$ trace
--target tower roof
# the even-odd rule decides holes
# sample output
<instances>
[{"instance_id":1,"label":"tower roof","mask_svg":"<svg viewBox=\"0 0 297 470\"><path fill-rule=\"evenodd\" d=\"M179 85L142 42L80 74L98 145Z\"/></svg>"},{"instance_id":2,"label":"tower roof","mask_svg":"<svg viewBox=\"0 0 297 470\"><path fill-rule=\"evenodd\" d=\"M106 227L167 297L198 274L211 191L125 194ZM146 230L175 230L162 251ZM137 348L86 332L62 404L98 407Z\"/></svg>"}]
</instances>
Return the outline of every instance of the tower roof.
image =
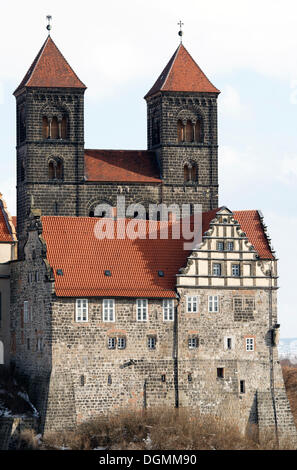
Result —
<instances>
[{"instance_id":1,"label":"tower roof","mask_svg":"<svg viewBox=\"0 0 297 470\"><path fill-rule=\"evenodd\" d=\"M14 93L15 94L23 88L26 87L37 87L54 88L58 87L75 88L87 88L79 79L64 57L59 50L50 36L48 36L28 71L18 87L17 88Z\"/></svg>"},{"instance_id":2,"label":"tower roof","mask_svg":"<svg viewBox=\"0 0 297 470\"><path fill-rule=\"evenodd\" d=\"M202 92L215 93L221 93L209 80L182 44L180 44L161 74L153 86L146 95L144 99L160 91Z\"/></svg>"}]
</instances>

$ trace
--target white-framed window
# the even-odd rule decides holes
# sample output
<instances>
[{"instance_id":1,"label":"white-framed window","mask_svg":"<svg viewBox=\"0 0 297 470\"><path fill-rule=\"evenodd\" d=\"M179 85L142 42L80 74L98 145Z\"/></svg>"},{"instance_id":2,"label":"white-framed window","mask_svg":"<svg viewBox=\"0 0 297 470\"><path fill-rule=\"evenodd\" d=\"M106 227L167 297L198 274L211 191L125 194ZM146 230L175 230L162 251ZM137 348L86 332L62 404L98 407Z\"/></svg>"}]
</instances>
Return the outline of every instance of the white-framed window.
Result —
<instances>
[{"instance_id":1,"label":"white-framed window","mask_svg":"<svg viewBox=\"0 0 297 470\"><path fill-rule=\"evenodd\" d=\"M218 312L219 310L219 296L217 295L211 295L213 296L208 296L208 311L211 312Z\"/></svg>"},{"instance_id":2,"label":"white-framed window","mask_svg":"<svg viewBox=\"0 0 297 470\"><path fill-rule=\"evenodd\" d=\"M214 263L213 266L213 275L216 276L221 276L221 264L219 263Z\"/></svg>"},{"instance_id":3,"label":"white-framed window","mask_svg":"<svg viewBox=\"0 0 297 470\"><path fill-rule=\"evenodd\" d=\"M113 299L103 299L103 321L106 322L114 322L115 320L115 300Z\"/></svg>"},{"instance_id":4,"label":"white-framed window","mask_svg":"<svg viewBox=\"0 0 297 470\"><path fill-rule=\"evenodd\" d=\"M198 348L198 337L189 337L188 340L188 348L190 349L194 349Z\"/></svg>"},{"instance_id":5,"label":"white-framed window","mask_svg":"<svg viewBox=\"0 0 297 470\"><path fill-rule=\"evenodd\" d=\"M109 337L108 340L108 349L115 349L116 345L116 337Z\"/></svg>"},{"instance_id":6,"label":"white-framed window","mask_svg":"<svg viewBox=\"0 0 297 470\"><path fill-rule=\"evenodd\" d=\"M240 275L240 265L238 264L232 264L232 276L235 277L239 277Z\"/></svg>"},{"instance_id":7,"label":"white-framed window","mask_svg":"<svg viewBox=\"0 0 297 470\"><path fill-rule=\"evenodd\" d=\"M24 323L30 322L29 321L29 303L28 301L24 301L24 305L23 314Z\"/></svg>"},{"instance_id":8,"label":"white-framed window","mask_svg":"<svg viewBox=\"0 0 297 470\"><path fill-rule=\"evenodd\" d=\"M172 299L163 299L163 320L166 321L173 321L174 319L174 300Z\"/></svg>"},{"instance_id":9,"label":"white-framed window","mask_svg":"<svg viewBox=\"0 0 297 470\"><path fill-rule=\"evenodd\" d=\"M220 251L224 251L224 242L220 241L218 241L217 244L217 250Z\"/></svg>"},{"instance_id":10,"label":"white-framed window","mask_svg":"<svg viewBox=\"0 0 297 470\"><path fill-rule=\"evenodd\" d=\"M199 298L198 296L188 296L186 297L187 309L187 313L196 313L198 312L198 308Z\"/></svg>"},{"instance_id":11,"label":"white-framed window","mask_svg":"<svg viewBox=\"0 0 297 470\"><path fill-rule=\"evenodd\" d=\"M137 321L148 321L148 299L136 299L136 317Z\"/></svg>"},{"instance_id":12,"label":"white-framed window","mask_svg":"<svg viewBox=\"0 0 297 470\"><path fill-rule=\"evenodd\" d=\"M76 322L87 322L88 320L88 299L76 299Z\"/></svg>"},{"instance_id":13,"label":"white-framed window","mask_svg":"<svg viewBox=\"0 0 297 470\"><path fill-rule=\"evenodd\" d=\"M248 338L246 338L246 351L254 351L255 341L254 343L254 338L252 337Z\"/></svg>"},{"instance_id":14,"label":"white-framed window","mask_svg":"<svg viewBox=\"0 0 297 470\"><path fill-rule=\"evenodd\" d=\"M124 337L119 337L117 341L117 345L118 349L125 349L126 347L126 338Z\"/></svg>"},{"instance_id":15,"label":"white-framed window","mask_svg":"<svg viewBox=\"0 0 297 470\"><path fill-rule=\"evenodd\" d=\"M234 243L233 241L229 241L228 243L227 241L227 251L234 251Z\"/></svg>"},{"instance_id":16,"label":"white-framed window","mask_svg":"<svg viewBox=\"0 0 297 470\"><path fill-rule=\"evenodd\" d=\"M152 350L156 349L156 337L154 336L149 336L147 339L147 341L148 349Z\"/></svg>"}]
</instances>

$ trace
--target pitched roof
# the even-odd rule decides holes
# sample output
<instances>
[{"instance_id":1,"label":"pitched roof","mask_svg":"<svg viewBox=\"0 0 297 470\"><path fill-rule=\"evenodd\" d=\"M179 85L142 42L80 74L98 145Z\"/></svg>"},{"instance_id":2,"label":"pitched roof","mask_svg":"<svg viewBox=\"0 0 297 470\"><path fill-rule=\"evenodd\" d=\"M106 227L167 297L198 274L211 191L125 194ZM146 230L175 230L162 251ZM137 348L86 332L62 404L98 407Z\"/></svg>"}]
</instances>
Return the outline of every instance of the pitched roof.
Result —
<instances>
[{"instance_id":1,"label":"pitched roof","mask_svg":"<svg viewBox=\"0 0 297 470\"><path fill-rule=\"evenodd\" d=\"M160 230L163 226L161 222L157 222L157 240L147 237L133 240L129 238L99 239L95 237L94 230L97 222L102 223L102 219L85 217L42 216L43 236L47 245L47 258L54 271L56 295L64 297L92 297L90 296L175 298L176 276L181 268L186 265L190 251L184 250L184 241L182 237L178 239L159 239ZM235 211L234 215L261 258L273 258L257 211ZM219 209L203 213L203 233L208 229L211 221L215 216ZM105 270L111 270L111 276L105 276ZM164 271L165 277L158 276L159 270ZM58 269L62 269L63 275L56 274ZM148 222L144 221L147 234ZM126 226L130 221L122 219ZM115 231L117 226L115 222Z\"/></svg>"},{"instance_id":2,"label":"pitched roof","mask_svg":"<svg viewBox=\"0 0 297 470\"><path fill-rule=\"evenodd\" d=\"M11 243L16 241L16 237L15 226L14 226L12 218L9 213L5 202L2 198L2 194L0 192L0 242L3 243Z\"/></svg>"},{"instance_id":3,"label":"pitched roof","mask_svg":"<svg viewBox=\"0 0 297 470\"><path fill-rule=\"evenodd\" d=\"M109 181L116 182L161 183L160 174L154 152L133 150L85 150L85 174L87 181Z\"/></svg>"},{"instance_id":4,"label":"pitched roof","mask_svg":"<svg viewBox=\"0 0 297 470\"><path fill-rule=\"evenodd\" d=\"M243 211L234 211L233 213L234 217L239 223L242 229L246 234L249 241L254 247L258 254L260 258L265 259L274 259L267 237L264 231L263 226L259 214L257 210L247 210Z\"/></svg>"},{"instance_id":5,"label":"pitched roof","mask_svg":"<svg viewBox=\"0 0 297 470\"><path fill-rule=\"evenodd\" d=\"M200 92L221 93L209 80L182 44L180 44L161 74L153 86L146 95L145 98L146 98L160 91Z\"/></svg>"},{"instance_id":6,"label":"pitched roof","mask_svg":"<svg viewBox=\"0 0 297 470\"><path fill-rule=\"evenodd\" d=\"M54 88L58 87L73 88L87 88L79 79L64 57L59 50L50 36L48 36L25 76L17 88L14 93L15 94L24 87L41 87Z\"/></svg>"}]
</instances>

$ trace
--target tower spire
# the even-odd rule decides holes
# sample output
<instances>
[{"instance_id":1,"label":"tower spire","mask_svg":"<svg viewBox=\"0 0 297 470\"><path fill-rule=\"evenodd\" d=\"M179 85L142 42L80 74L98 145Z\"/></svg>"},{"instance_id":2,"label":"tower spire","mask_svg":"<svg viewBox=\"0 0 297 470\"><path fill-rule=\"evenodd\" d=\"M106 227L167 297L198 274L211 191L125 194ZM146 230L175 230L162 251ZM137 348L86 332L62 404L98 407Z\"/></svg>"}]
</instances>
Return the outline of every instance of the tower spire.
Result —
<instances>
[{"instance_id":1,"label":"tower spire","mask_svg":"<svg viewBox=\"0 0 297 470\"><path fill-rule=\"evenodd\" d=\"M50 35L50 31L52 27L51 25L52 17L51 15L47 15L46 17L47 21L47 24L46 29L48 30L48 34Z\"/></svg>"},{"instance_id":2,"label":"tower spire","mask_svg":"<svg viewBox=\"0 0 297 470\"><path fill-rule=\"evenodd\" d=\"M183 34L182 27L184 24L185 23L182 23L181 19L178 24L178 25L180 28L179 32L178 33L179 37L180 35L180 44L182 44L182 38Z\"/></svg>"}]
</instances>

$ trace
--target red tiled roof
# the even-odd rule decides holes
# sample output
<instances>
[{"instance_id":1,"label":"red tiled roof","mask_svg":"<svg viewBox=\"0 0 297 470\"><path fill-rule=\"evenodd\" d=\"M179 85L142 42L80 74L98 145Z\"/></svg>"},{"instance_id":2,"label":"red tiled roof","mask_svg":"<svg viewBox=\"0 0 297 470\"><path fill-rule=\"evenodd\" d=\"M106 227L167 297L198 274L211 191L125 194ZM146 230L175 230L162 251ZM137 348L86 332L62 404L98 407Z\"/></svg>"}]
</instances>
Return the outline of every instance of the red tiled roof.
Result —
<instances>
[{"instance_id":1,"label":"red tiled roof","mask_svg":"<svg viewBox=\"0 0 297 470\"><path fill-rule=\"evenodd\" d=\"M149 238L132 240L127 238L110 240L106 239L101 240L95 237L94 232L95 224L103 219L83 217L70 217L46 216L42 217L43 235L47 245L47 254L48 260L54 271L56 295L64 297L92 297L90 296L175 298L176 277L180 268L185 267L190 252L183 249L184 239L153 239ZM234 215L261 258L273 258L262 227L257 211L235 211ZM203 233L208 229L211 221L215 216L219 209L203 213ZM111 277L105 276L104 270L111 270ZM164 271L165 277L158 277L158 270ZM62 269L63 276L57 274L57 269ZM158 234L162 222L158 222ZM121 220L127 225L128 221Z\"/></svg>"},{"instance_id":2,"label":"red tiled roof","mask_svg":"<svg viewBox=\"0 0 297 470\"><path fill-rule=\"evenodd\" d=\"M184 266L189 252L183 251L183 240L138 239L134 240L128 239L100 240L95 237L94 232L95 223L101 219L82 217L64 217L42 216L43 236L47 244L47 256L50 264L54 270L56 295L61 296L102 296L175 298L174 288L179 267ZM56 274L56 269L63 269L63 277ZM158 270L163 270L165 274L164 278L158 276ZM104 270L111 270L111 277L105 276Z\"/></svg>"},{"instance_id":3,"label":"red tiled roof","mask_svg":"<svg viewBox=\"0 0 297 470\"><path fill-rule=\"evenodd\" d=\"M111 181L116 182L161 183L160 174L155 155L153 152L146 151L116 150L85 150L85 175L88 181Z\"/></svg>"},{"instance_id":4,"label":"red tiled roof","mask_svg":"<svg viewBox=\"0 0 297 470\"><path fill-rule=\"evenodd\" d=\"M14 93L15 94L24 87L51 87L82 88L87 88L79 79L68 63L59 50L49 35L36 57L19 86L17 88Z\"/></svg>"},{"instance_id":5,"label":"red tiled roof","mask_svg":"<svg viewBox=\"0 0 297 470\"><path fill-rule=\"evenodd\" d=\"M260 258L267 259L275 259L272 253L266 236L263 229L259 214L257 210L246 210L244 211L234 211L233 213L234 217L239 223L242 229L246 234L249 241L254 247L258 254Z\"/></svg>"},{"instance_id":6,"label":"red tiled roof","mask_svg":"<svg viewBox=\"0 0 297 470\"><path fill-rule=\"evenodd\" d=\"M10 243L16 241L15 232L15 230L14 227L10 225L13 223L7 211L5 202L3 201L2 196L0 193L0 242L5 243L5 242Z\"/></svg>"},{"instance_id":7,"label":"red tiled roof","mask_svg":"<svg viewBox=\"0 0 297 470\"><path fill-rule=\"evenodd\" d=\"M221 93L209 80L196 63L183 45L181 44L177 49L153 86L146 95L145 98L146 98L160 91L170 91L193 92L202 92Z\"/></svg>"}]
</instances>

